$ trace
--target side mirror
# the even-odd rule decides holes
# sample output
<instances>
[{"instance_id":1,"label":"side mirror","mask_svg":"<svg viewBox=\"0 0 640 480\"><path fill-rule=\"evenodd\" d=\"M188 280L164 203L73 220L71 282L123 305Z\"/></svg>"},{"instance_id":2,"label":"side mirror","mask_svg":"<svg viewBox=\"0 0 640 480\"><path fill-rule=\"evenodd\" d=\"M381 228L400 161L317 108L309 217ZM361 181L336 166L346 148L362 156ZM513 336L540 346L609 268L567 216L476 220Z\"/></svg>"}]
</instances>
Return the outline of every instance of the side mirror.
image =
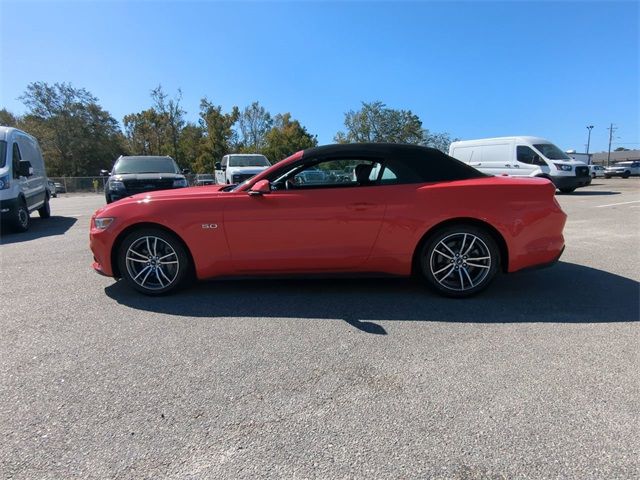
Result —
<instances>
[{"instance_id":1,"label":"side mirror","mask_svg":"<svg viewBox=\"0 0 640 480\"><path fill-rule=\"evenodd\" d=\"M19 160L18 172L20 176L28 177L33 175L33 169L31 164L30 161L24 160Z\"/></svg>"},{"instance_id":2,"label":"side mirror","mask_svg":"<svg viewBox=\"0 0 640 480\"><path fill-rule=\"evenodd\" d=\"M216 162L214 166L214 167L216 170L220 170L221 168L221 164L220 162Z\"/></svg>"},{"instance_id":3,"label":"side mirror","mask_svg":"<svg viewBox=\"0 0 640 480\"><path fill-rule=\"evenodd\" d=\"M546 165L546 164L539 155L535 154L533 158L533 164L538 165Z\"/></svg>"},{"instance_id":4,"label":"side mirror","mask_svg":"<svg viewBox=\"0 0 640 480\"><path fill-rule=\"evenodd\" d=\"M100 171L100 176L109 176L110 174L110 172L108 170L102 169Z\"/></svg>"},{"instance_id":5,"label":"side mirror","mask_svg":"<svg viewBox=\"0 0 640 480\"><path fill-rule=\"evenodd\" d=\"M249 195L254 196L260 196L271 192L271 188L269 180L260 180L254 184L248 192Z\"/></svg>"},{"instance_id":6,"label":"side mirror","mask_svg":"<svg viewBox=\"0 0 640 480\"><path fill-rule=\"evenodd\" d=\"M184 169L182 169L182 174L190 174L190 169L186 168Z\"/></svg>"}]
</instances>

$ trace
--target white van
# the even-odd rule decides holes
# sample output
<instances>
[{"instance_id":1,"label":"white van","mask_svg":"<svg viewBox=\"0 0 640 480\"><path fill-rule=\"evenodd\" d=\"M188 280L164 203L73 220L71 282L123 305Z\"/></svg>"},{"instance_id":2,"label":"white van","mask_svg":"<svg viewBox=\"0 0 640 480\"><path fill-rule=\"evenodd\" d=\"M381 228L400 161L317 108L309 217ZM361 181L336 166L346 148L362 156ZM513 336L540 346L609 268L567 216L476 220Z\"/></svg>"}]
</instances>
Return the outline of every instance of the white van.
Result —
<instances>
[{"instance_id":1,"label":"white van","mask_svg":"<svg viewBox=\"0 0 640 480\"><path fill-rule=\"evenodd\" d=\"M221 161L215 164L215 178L217 184L236 184L241 183L268 168L272 165L265 156L260 154L230 154L224 156Z\"/></svg>"},{"instance_id":2,"label":"white van","mask_svg":"<svg viewBox=\"0 0 640 480\"><path fill-rule=\"evenodd\" d=\"M529 136L514 136L452 142L449 149L449 155L487 174L494 175L504 175L528 177L542 177L550 179L559 190L565 193L573 192L576 188L587 186L592 182L589 167L582 162L573 160L550 141L542 138Z\"/></svg>"},{"instance_id":3,"label":"white van","mask_svg":"<svg viewBox=\"0 0 640 480\"><path fill-rule=\"evenodd\" d=\"M32 211L37 210L41 218L50 218L49 192L45 167L41 151L36 139L30 135L15 128L0 126L0 220L10 222L19 231L26 231L29 227L30 220L29 216Z\"/></svg>"}]
</instances>

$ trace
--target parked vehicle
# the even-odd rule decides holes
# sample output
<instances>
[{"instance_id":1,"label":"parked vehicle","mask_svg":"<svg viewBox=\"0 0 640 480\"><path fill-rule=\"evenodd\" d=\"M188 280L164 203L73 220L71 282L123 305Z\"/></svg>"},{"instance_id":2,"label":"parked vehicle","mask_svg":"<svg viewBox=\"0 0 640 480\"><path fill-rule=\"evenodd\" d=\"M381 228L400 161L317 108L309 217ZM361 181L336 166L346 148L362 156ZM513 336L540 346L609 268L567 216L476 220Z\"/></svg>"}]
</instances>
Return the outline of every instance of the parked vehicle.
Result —
<instances>
[{"instance_id":1,"label":"parked vehicle","mask_svg":"<svg viewBox=\"0 0 640 480\"><path fill-rule=\"evenodd\" d=\"M635 176L640 175L640 160L635 160L633 161L625 161L619 162L609 167L606 167L604 173L605 178L611 178L617 176L624 178L628 178L631 176Z\"/></svg>"},{"instance_id":2,"label":"parked vehicle","mask_svg":"<svg viewBox=\"0 0 640 480\"><path fill-rule=\"evenodd\" d=\"M264 155L254 154L230 154L224 156L221 161L215 164L215 176L217 184L236 184L241 183L260 173L266 169L271 165L268 160Z\"/></svg>"},{"instance_id":3,"label":"parked vehicle","mask_svg":"<svg viewBox=\"0 0 640 480\"><path fill-rule=\"evenodd\" d=\"M592 182L589 168L586 164L573 160L565 153L546 139L528 136L515 136L453 142L450 147L449 154L453 157L470 165L484 173L492 175L510 175L516 177L541 177L550 179L560 191L566 193L573 192L576 188L587 186Z\"/></svg>"},{"instance_id":4,"label":"parked vehicle","mask_svg":"<svg viewBox=\"0 0 640 480\"><path fill-rule=\"evenodd\" d=\"M592 178L603 177L605 176L605 168L601 165L590 165L589 167Z\"/></svg>"},{"instance_id":5,"label":"parked vehicle","mask_svg":"<svg viewBox=\"0 0 640 480\"><path fill-rule=\"evenodd\" d=\"M197 174L194 182L195 186L215 185L215 179L214 175L210 174Z\"/></svg>"},{"instance_id":6,"label":"parked vehicle","mask_svg":"<svg viewBox=\"0 0 640 480\"><path fill-rule=\"evenodd\" d=\"M54 182L55 189L56 193L67 193L66 190L65 185L62 183L58 182Z\"/></svg>"},{"instance_id":7,"label":"parked vehicle","mask_svg":"<svg viewBox=\"0 0 640 480\"><path fill-rule=\"evenodd\" d=\"M190 172L186 169L181 170L173 159L168 156L120 156L116 161L110 174L107 170L101 170L101 175L110 175L105 185L105 197L108 204L112 202L135 194L152 191L187 187L188 183L184 175Z\"/></svg>"},{"instance_id":8,"label":"parked vehicle","mask_svg":"<svg viewBox=\"0 0 640 480\"><path fill-rule=\"evenodd\" d=\"M30 213L37 210L41 218L50 218L50 194L47 185L47 176L44 162L38 142L34 137L16 128L0 126L0 220L10 223L17 230L23 232L29 229L30 221Z\"/></svg>"},{"instance_id":9,"label":"parked vehicle","mask_svg":"<svg viewBox=\"0 0 640 480\"><path fill-rule=\"evenodd\" d=\"M50 198L55 198L57 197L57 193L55 184L53 181L49 180L47 182L47 186L49 193Z\"/></svg>"},{"instance_id":10,"label":"parked vehicle","mask_svg":"<svg viewBox=\"0 0 640 480\"><path fill-rule=\"evenodd\" d=\"M156 295L173 291L193 274L199 279L232 275L362 273L408 276L415 272L440 294L456 297L470 296L486 288L498 272L508 272L555 263L564 249L563 229L566 218L554 196L555 188L548 179L488 176L434 149L408 145L386 144L346 144L318 147L296 153L242 184L149 193L132 197L101 208L91 217L90 246L94 256L93 268L101 274L123 279L127 284L145 294ZM323 183L305 183L295 180L312 169L354 171L353 180L327 176Z\"/></svg>"}]
</instances>

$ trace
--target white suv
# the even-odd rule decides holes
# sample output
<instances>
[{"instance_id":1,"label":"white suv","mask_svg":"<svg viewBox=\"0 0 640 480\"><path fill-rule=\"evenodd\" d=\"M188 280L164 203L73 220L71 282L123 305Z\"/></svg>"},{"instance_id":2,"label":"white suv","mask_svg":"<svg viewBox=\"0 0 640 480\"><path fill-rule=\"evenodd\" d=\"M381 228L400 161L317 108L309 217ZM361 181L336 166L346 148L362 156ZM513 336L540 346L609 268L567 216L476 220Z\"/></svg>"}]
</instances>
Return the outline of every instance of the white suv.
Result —
<instances>
[{"instance_id":1,"label":"white suv","mask_svg":"<svg viewBox=\"0 0 640 480\"><path fill-rule=\"evenodd\" d=\"M640 160L636 160L632 161L625 161L619 162L611 166L606 168L604 172L605 178L610 178L614 176L619 176L623 178L628 178L633 175L634 176L640 175Z\"/></svg>"}]
</instances>

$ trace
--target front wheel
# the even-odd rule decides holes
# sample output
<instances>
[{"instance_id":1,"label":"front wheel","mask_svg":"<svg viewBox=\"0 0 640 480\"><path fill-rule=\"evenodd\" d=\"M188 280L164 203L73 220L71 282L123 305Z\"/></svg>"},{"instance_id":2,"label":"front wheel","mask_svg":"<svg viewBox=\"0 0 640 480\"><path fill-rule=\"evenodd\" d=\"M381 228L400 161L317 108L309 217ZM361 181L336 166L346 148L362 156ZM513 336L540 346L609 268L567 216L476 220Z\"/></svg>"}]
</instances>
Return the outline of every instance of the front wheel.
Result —
<instances>
[{"instance_id":1,"label":"front wheel","mask_svg":"<svg viewBox=\"0 0 640 480\"><path fill-rule=\"evenodd\" d=\"M182 243L175 235L159 229L149 228L136 230L128 235L122 243L118 253L118 266L121 275L130 286L144 294L151 295L161 295L175 290L182 285L190 271L190 260L185 248Z\"/></svg>"},{"instance_id":2,"label":"front wheel","mask_svg":"<svg viewBox=\"0 0 640 480\"><path fill-rule=\"evenodd\" d=\"M13 223L15 229L19 232L25 232L29 229L30 223L30 214L25 201L23 199L19 204L16 211Z\"/></svg>"},{"instance_id":3,"label":"front wheel","mask_svg":"<svg viewBox=\"0 0 640 480\"><path fill-rule=\"evenodd\" d=\"M630 173L629 171L625 171L622 175L622 178L626 179L630 177Z\"/></svg>"},{"instance_id":4,"label":"front wheel","mask_svg":"<svg viewBox=\"0 0 640 480\"><path fill-rule=\"evenodd\" d=\"M573 187L569 188L560 188L559 190L563 193L571 193L575 191L576 189L576 187Z\"/></svg>"},{"instance_id":5,"label":"front wheel","mask_svg":"<svg viewBox=\"0 0 640 480\"><path fill-rule=\"evenodd\" d=\"M471 225L460 224L447 227L432 235L423 245L420 252L420 266L422 274L429 285L439 293L446 296L461 298L471 296L487 288L499 270L500 258L498 246L492 235L484 229Z\"/></svg>"}]
</instances>

